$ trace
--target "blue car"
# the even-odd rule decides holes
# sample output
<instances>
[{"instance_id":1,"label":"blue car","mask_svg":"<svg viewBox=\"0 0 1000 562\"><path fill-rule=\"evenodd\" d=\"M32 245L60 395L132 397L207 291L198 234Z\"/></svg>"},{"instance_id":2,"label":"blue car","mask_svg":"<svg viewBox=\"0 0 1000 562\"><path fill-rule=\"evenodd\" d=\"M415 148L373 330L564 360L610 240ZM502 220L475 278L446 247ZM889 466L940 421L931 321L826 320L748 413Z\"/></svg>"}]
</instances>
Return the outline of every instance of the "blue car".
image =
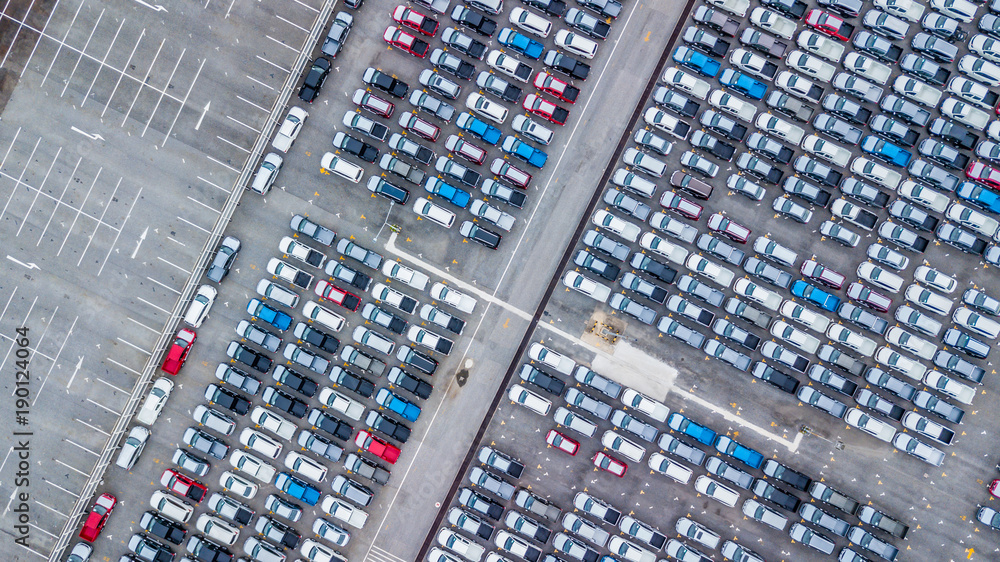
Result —
<instances>
[{"instance_id":1,"label":"blue car","mask_svg":"<svg viewBox=\"0 0 1000 562\"><path fill-rule=\"evenodd\" d=\"M253 317L264 321L281 331L288 330L292 320L288 314L276 310L264 304L259 300L255 298L250 300L247 306L247 312Z\"/></svg>"},{"instance_id":2,"label":"blue car","mask_svg":"<svg viewBox=\"0 0 1000 562\"><path fill-rule=\"evenodd\" d=\"M884 161L899 167L906 167L909 163L912 157L911 153L892 143L871 135L866 135L861 143L861 149L865 152L879 158Z\"/></svg>"},{"instance_id":3,"label":"blue car","mask_svg":"<svg viewBox=\"0 0 1000 562\"><path fill-rule=\"evenodd\" d=\"M705 76L714 78L718 74L721 64L717 61L705 55L686 46L681 45L677 47L673 53L673 60L678 63L692 69Z\"/></svg>"},{"instance_id":4,"label":"blue car","mask_svg":"<svg viewBox=\"0 0 1000 562\"><path fill-rule=\"evenodd\" d=\"M461 129L466 130L492 145L496 145L499 141L502 135L500 130L478 119L468 112L462 112L456 120L456 125Z\"/></svg>"},{"instance_id":5,"label":"blue car","mask_svg":"<svg viewBox=\"0 0 1000 562\"><path fill-rule=\"evenodd\" d=\"M544 50L544 46L540 43L529 38L511 29L505 27L500 32L498 36L498 41L502 44L532 59L537 60L540 58Z\"/></svg>"},{"instance_id":6,"label":"blue car","mask_svg":"<svg viewBox=\"0 0 1000 562\"><path fill-rule=\"evenodd\" d=\"M796 280L791 287L791 291L793 295L804 298L826 310L831 312L837 310L841 301L840 298L830 294L802 280Z\"/></svg>"},{"instance_id":7,"label":"blue car","mask_svg":"<svg viewBox=\"0 0 1000 562\"><path fill-rule=\"evenodd\" d=\"M523 142L514 136L509 135L505 137L501 147L503 151L511 154L538 168L542 168L548 159L546 153Z\"/></svg>"},{"instance_id":8,"label":"blue car","mask_svg":"<svg viewBox=\"0 0 1000 562\"><path fill-rule=\"evenodd\" d=\"M464 209L468 204L470 200L470 193L446 183L438 177L430 177L425 181L424 188L427 192L440 196L454 205Z\"/></svg>"},{"instance_id":9,"label":"blue car","mask_svg":"<svg viewBox=\"0 0 1000 562\"><path fill-rule=\"evenodd\" d=\"M718 435L712 430L704 426L698 424L678 413L672 413L668 418L668 426L674 430L685 434L707 445L713 445Z\"/></svg>"},{"instance_id":10,"label":"blue car","mask_svg":"<svg viewBox=\"0 0 1000 562\"><path fill-rule=\"evenodd\" d=\"M964 200L974 204L988 211L995 213L1000 213L1000 195L995 192L975 183L966 181L959 184L956 190L958 197Z\"/></svg>"},{"instance_id":11,"label":"blue car","mask_svg":"<svg viewBox=\"0 0 1000 562\"><path fill-rule=\"evenodd\" d=\"M417 406L402 398L385 388L380 388L376 394L375 399L377 403L391 411L396 413L405 419L411 422L415 422L421 413L421 409Z\"/></svg>"},{"instance_id":12,"label":"blue car","mask_svg":"<svg viewBox=\"0 0 1000 562\"><path fill-rule=\"evenodd\" d=\"M763 461L762 454L747 447L735 441L727 436L719 436L716 441L715 446L716 450L742 462L748 466L755 469L760 468Z\"/></svg>"},{"instance_id":13,"label":"blue car","mask_svg":"<svg viewBox=\"0 0 1000 562\"><path fill-rule=\"evenodd\" d=\"M724 70L719 78L720 83L730 87L756 100L762 100L767 91L767 85L740 72L730 69Z\"/></svg>"},{"instance_id":14,"label":"blue car","mask_svg":"<svg viewBox=\"0 0 1000 562\"><path fill-rule=\"evenodd\" d=\"M320 498L320 490L309 485L285 472L280 472L275 481L275 485L277 488L293 498L301 500L311 506L316 505Z\"/></svg>"}]
</instances>

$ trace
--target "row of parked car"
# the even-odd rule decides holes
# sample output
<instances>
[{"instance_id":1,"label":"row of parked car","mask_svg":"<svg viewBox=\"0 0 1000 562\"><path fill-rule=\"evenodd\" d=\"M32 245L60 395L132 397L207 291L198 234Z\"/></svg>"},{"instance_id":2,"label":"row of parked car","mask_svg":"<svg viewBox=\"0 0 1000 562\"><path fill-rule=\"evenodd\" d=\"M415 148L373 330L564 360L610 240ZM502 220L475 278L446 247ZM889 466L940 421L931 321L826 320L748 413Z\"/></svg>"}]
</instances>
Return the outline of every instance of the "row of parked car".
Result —
<instances>
[{"instance_id":1,"label":"row of parked car","mask_svg":"<svg viewBox=\"0 0 1000 562\"><path fill-rule=\"evenodd\" d=\"M775 509L785 510L825 530L821 533L799 522L790 527L791 538L829 554L834 542L823 533L832 532L892 561L897 550L886 540L846 520L855 515L870 529L903 539L909 527L883 513L772 459L765 460L762 454L681 414L671 412L666 405L599 374L538 342L528 347L528 363L523 364L507 393L512 402L546 418L550 413L557 426L544 434L547 445L575 457L581 447L580 437L595 438L599 425L608 420L613 428L602 433L601 447L589 460L598 468L623 478L630 462L642 463L649 445L655 443L660 450L649 454L647 464L652 471L683 485L690 484L694 467L704 466L708 474L695 478L694 490L727 506L736 507L740 494L735 488L749 491L753 496L742 503L745 516L783 531L788 525L788 517ZM597 561L605 547L615 559L653 561L660 550L677 560L700 562L709 558L685 542L668 538L652 525L626 515L585 491L574 497L574 511L565 513L533 491L516 488L524 464L490 447L483 447L468 476L472 486L460 489L456 505L447 513L450 527L439 530L428 560L435 562L479 561L488 548L478 543L492 541L502 554L487 553L487 560L505 560L503 553L538 562L550 541L556 554L545 557L547 561L564 554L586 562ZM687 517L680 517L674 527L678 535L710 550L720 548L720 534ZM720 550L727 559L748 561L764 559L736 541L724 541ZM837 517L783 489L785 485L808 493L812 499L845 512L848 517ZM853 549L843 548L841 560L864 560ZM721 456L710 456L687 438L715 449ZM617 527L623 536L613 536L601 524ZM567 405L553 408L552 399L563 397ZM511 500L525 512L504 509ZM496 531L496 521L502 521L510 531ZM557 533L549 526L560 522L563 529ZM765 476L756 479L751 472L761 470ZM569 386L562 376L573 377Z\"/></svg>"}]
</instances>

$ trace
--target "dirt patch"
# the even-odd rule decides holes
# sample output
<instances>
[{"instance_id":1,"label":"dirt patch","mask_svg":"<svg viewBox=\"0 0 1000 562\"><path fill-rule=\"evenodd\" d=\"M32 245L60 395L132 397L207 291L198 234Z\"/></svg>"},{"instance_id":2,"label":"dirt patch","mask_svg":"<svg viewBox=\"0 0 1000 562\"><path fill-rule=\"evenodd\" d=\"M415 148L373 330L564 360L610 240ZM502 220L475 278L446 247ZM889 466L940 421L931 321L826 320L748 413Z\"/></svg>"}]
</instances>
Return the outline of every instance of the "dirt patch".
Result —
<instances>
[{"instance_id":1,"label":"dirt patch","mask_svg":"<svg viewBox=\"0 0 1000 562\"><path fill-rule=\"evenodd\" d=\"M0 114L3 113L33 50L41 35L33 29L40 30L44 28L56 4L56 0L47 0L37 1L32 4L31 0L11 0L0 18L0 50L6 58L4 67L0 69ZM24 26L20 25L23 20Z\"/></svg>"}]
</instances>

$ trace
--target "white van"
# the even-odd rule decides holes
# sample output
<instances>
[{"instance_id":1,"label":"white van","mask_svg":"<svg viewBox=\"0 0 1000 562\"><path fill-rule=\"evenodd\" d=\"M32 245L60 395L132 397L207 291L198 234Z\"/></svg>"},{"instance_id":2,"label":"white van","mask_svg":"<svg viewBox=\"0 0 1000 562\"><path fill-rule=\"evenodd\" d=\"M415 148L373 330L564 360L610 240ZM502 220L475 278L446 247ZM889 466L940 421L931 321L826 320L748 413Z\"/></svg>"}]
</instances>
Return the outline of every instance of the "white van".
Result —
<instances>
[{"instance_id":1,"label":"white van","mask_svg":"<svg viewBox=\"0 0 1000 562\"><path fill-rule=\"evenodd\" d=\"M152 495L149 502L151 507L155 509L164 516L180 523L186 523L190 519L194 509L188 502L178 499L162 490L157 490Z\"/></svg>"},{"instance_id":2,"label":"white van","mask_svg":"<svg viewBox=\"0 0 1000 562\"><path fill-rule=\"evenodd\" d=\"M174 386L173 382L166 377L161 377L152 386L147 397L136 416L136 421L146 425L152 425L156 420L160 414Z\"/></svg>"},{"instance_id":3,"label":"white van","mask_svg":"<svg viewBox=\"0 0 1000 562\"><path fill-rule=\"evenodd\" d=\"M359 166L340 157L332 152L326 152L321 159L321 165L323 169L338 175L356 184L359 183L363 176L363 169Z\"/></svg>"},{"instance_id":4,"label":"white van","mask_svg":"<svg viewBox=\"0 0 1000 562\"><path fill-rule=\"evenodd\" d=\"M303 308L303 313L306 317L323 326L335 332L339 332L343 327L345 323L345 319L341 316L320 305L313 301L308 301Z\"/></svg>"},{"instance_id":5,"label":"white van","mask_svg":"<svg viewBox=\"0 0 1000 562\"><path fill-rule=\"evenodd\" d=\"M669 459L660 453L653 453L648 460L648 466L653 470L663 475L667 476L680 483L686 485L689 481L692 474L691 470L679 463Z\"/></svg>"},{"instance_id":6,"label":"white van","mask_svg":"<svg viewBox=\"0 0 1000 562\"><path fill-rule=\"evenodd\" d=\"M206 318L217 296L217 289L206 284L199 287L186 312L183 318L184 322L195 328L199 328Z\"/></svg>"},{"instance_id":7,"label":"white van","mask_svg":"<svg viewBox=\"0 0 1000 562\"><path fill-rule=\"evenodd\" d=\"M130 431L122 446L116 461L116 465L126 470L131 470L137 460L141 454L151 434L149 430L144 427L138 426L134 426Z\"/></svg>"}]
</instances>

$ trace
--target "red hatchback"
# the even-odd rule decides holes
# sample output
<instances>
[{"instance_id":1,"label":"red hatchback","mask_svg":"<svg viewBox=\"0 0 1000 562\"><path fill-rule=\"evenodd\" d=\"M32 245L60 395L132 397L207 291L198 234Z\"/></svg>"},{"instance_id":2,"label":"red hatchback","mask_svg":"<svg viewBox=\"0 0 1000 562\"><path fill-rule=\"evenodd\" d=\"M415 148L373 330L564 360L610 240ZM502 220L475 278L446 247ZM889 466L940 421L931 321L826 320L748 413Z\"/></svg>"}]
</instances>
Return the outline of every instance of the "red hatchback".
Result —
<instances>
[{"instance_id":1,"label":"red hatchback","mask_svg":"<svg viewBox=\"0 0 1000 562\"><path fill-rule=\"evenodd\" d=\"M891 299L880 293L874 291L859 282L850 284L847 290L848 297L856 301L863 306L882 312L888 312L892 303Z\"/></svg>"},{"instance_id":2,"label":"red hatchback","mask_svg":"<svg viewBox=\"0 0 1000 562\"><path fill-rule=\"evenodd\" d=\"M544 71L539 71L533 82L534 86L540 90L550 94L567 103L574 103L580 92L578 89Z\"/></svg>"},{"instance_id":3,"label":"red hatchback","mask_svg":"<svg viewBox=\"0 0 1000 562\"><path fill-rule=\"evenodd\" d=\"M1000 171L977 161L970 164L966 170L966 174L968 178L984 183L995 188L1000 188Z\"/></svg>"},{"instance_id":4,"label":"red hatchback","mask_svg":"<svg viewBox=\"0 0 1000 562\"><path fill-rule=\"evenodd\" d=\"M813 279L829 287L836 289L841 289L846 279L844 275L826 267L814 260L805 260L800 267L800 273L807 278Z\"/></svg>"},{"instance_id":5,"label":"red hatchback","mask_svg":"<svg viewBox=\"0 0 1000 562\"><path fill-rule=\"evenodd\" d=\"M177 375L184 363L197 337L194 331L185 328L178 331L174 341L169 350L162 364L161 369L166 372L173 375Z\"/></svg>"},{"instance_id":6,"label":"red hatchback","mask_svg":"<svg viewBox=\"0 0 1000 562\"><path fill-rule=\"evenodd\" d=\"M98 497L89 513L79 534L79 538L92 543L98 536L107 522L118 501L115 496L106 493Z\"/></svg>"},{"instance_id":7,"label":"red hatchback","mask_svg":"<svg viewBox=\"0 0 1000 562\"><path fill-rule=\"evenodd\" d=\"M173 469L166 469L161 476L161 484L170 490L186 498L200 503L207 493L207 488L203 484L188 477L180 473Z\"/></svg>"},{"instance_id":8,"label":"red hatchback","mask_svg":"<svg viewBox=\"0 0 1000 562\"><path fill-rule=\"evenodd\" d=\"M594 456L592 459L592 463L599 468L617 476L620 478L626 474L628 468L626 464L619 460L604 453L599 451Z\"/></svg>"},{"instance_id":9,"label":"red hatchback","mask_svg":"<svg viewBox=\"0 0 1000 562\"><path fill-rule=\"evenodd\" d=\"M708 228L713 231L718 232L739 243L746 243L751 233L750 229L729 219L720 213L713 213L708 220Z\"/></svg>"},{"instance_id":10,"label":"red hatchback","mask_svg":"<svg viewBox=\"0 0 1000 562\"><path fill-rule=\"evenodd\" d=\"M396 463L401 453L400 449L372 435L366 431L360 430L356 436L355 440L355 444L362 449L392 464Z\"/></svg>"},{"instance_id":11,"label":"red hatchback","mask_svg":"<svg viewBox=\"0 0 1000 562\"><path fill-rule=\"evenodd\" d=\"M433 37L438 29L439 24L437 20L430 18L403 5L398 5L394 10L392 14L392 19L398 23L415 30L427 36Z\"/></svg>"},{"instance_id":12,"label":"red hatchback","mask_svg":"<svg viewBox=\"0 0 1000 562\"><path fill-rule=\"evenodd\" d=\"M545 438L547 444L560 450L572 456L575 456L579 450L580 444L576 441L555 430L549 430Z\"/></svg>"},{"instance_id":13,"label":"red hatchback","mask_svg":"<svg viewBox=\"0 0 1000 562\"><path fill-rule=\"evenodd\" d=\"M814 28L823 33L843 41L849 41L854 31L854 27L844 22L844 20L820 9L813 9L808 12L805 19L806 24Z\"/></svg>"},{"instance_id":14,"label":"red hatchback","mask_svg":"<svg viewBox=\"0 0 1000 562\"><path fill-rule=\"evenodd\" d=\"M991 482L988 488L990 494L995 497L1000 498L1000 479L996 479Z\"/></svg>"},{"instance_id":15,"label":"red hatchback","mask_svg":"<svg viewBox=\"0 0 1000 562\"><path fill-rule=\"evenodd\" d=\"M383 37L386 42L393 46L399 47L415 57L424 58L429 50L429 45L425 42L406 32L394 26L388 26L385 31Z\"/></svg>"},{"instance_id":16,"label":"red hatchback","mask_svg":"<svg viewBox=\"0 0 1000 562\"><path fill-rule=\"evenodd\" d=\"M568 110L560 107L546 100L535 94L529 94L523 99L522 106L526 111L538 115L555 124L564 125L568 116Z\"/></svg>"}]
</instances>

